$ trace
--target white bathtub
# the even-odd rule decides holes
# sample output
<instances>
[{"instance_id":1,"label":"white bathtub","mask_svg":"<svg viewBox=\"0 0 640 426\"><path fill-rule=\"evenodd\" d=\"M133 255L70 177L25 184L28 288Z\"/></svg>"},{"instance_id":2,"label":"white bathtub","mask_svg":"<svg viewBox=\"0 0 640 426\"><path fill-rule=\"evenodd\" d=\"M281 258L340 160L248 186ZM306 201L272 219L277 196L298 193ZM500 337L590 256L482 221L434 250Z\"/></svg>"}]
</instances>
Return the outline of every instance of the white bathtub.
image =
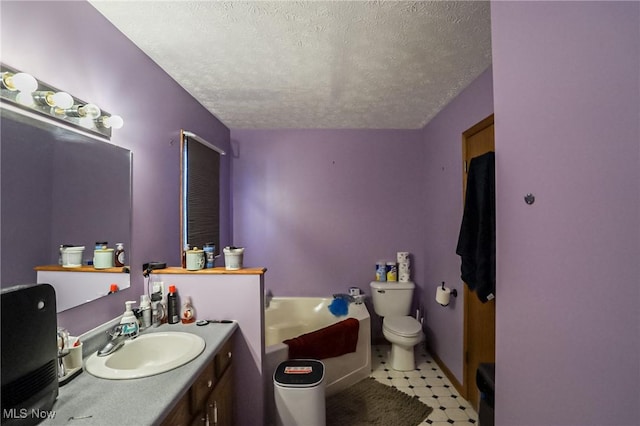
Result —
<instances>
[{"instance_id":1,"label":"white bathtub","mask_svg":"<svg viewBox=\"0 0 640 426\"><path fill-rule=\"evenodd\" d=\"M349 313L345 316L337 317L330 313L328 307L333 298L309 298L277 297L271 299L268 307L265 311L265 346L266 370L271 378L277 366L288 358L288 346L281 342L288 339L323 328L348 318L357 318L360 322L358 340L356 352L321 360L325 366L325 377L326 395L330 396L369 376L371 372L371 328L369 312L364 304L349 304ZM270 389L267 401L273 405L273 386L266 386Z\"/></svg>"}]
</instances>

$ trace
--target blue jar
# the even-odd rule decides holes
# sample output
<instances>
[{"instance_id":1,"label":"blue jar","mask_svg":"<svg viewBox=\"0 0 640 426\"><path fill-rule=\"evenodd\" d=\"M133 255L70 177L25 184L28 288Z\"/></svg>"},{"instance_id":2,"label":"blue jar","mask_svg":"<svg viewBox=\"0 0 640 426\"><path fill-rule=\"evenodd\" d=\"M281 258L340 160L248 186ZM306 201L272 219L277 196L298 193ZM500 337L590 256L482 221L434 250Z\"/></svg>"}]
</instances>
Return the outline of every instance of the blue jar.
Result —
<instances>
[{"instance_id":1,"label":"blue jar","mask_svg":"<svg viewBox=\"0 0 640 426\"><path fill-rule=\"evenodd\" d=\"M205 253L206 261L205 268L212 268L214 267L215 259L215 244L213 243L206 243L203 247L203 249Z\"/></svg>"}]
</instances>

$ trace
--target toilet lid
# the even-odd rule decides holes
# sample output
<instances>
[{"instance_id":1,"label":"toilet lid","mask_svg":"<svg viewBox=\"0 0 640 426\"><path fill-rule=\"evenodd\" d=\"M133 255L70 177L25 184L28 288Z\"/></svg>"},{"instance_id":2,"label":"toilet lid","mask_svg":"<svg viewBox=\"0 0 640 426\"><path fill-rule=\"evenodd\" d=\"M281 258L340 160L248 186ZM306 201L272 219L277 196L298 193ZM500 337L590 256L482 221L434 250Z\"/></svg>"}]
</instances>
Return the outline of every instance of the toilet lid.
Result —
<instances>
[{"instance_id":1,"label":"toilet lid","mask_svg":"<svg viewBox=\"0 0 640 426\"><path fill-rule=\"evenodd\" d=\"M418 334L422 331L422 327L420 323L414 318L410 316L405 316L401 317L385 317L383 321L383 327L389 331L399 335L407 337L414 336Z\"/></svg>"}]
</instances>

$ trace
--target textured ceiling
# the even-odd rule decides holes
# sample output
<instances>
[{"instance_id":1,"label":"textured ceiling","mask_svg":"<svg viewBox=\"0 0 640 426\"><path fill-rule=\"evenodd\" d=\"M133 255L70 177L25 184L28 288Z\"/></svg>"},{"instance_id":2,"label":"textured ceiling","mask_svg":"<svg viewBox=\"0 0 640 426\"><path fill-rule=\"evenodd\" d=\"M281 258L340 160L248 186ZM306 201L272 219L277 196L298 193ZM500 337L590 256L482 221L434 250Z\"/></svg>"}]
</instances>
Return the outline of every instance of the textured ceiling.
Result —
<instances>
[{"instance_id":1,"label":"textured ceiling","mask_svg":"<svg viewBox=\"0 0 640 426\"><path fill-rule=\"evenodd\" d=\"M434 2L378 1L124 1L90 0L92 4L108 19L203 105L230 128L380 128L413 129L422 127L491 63L490 16L488 1Z\"/></svg>"}]
</instances>

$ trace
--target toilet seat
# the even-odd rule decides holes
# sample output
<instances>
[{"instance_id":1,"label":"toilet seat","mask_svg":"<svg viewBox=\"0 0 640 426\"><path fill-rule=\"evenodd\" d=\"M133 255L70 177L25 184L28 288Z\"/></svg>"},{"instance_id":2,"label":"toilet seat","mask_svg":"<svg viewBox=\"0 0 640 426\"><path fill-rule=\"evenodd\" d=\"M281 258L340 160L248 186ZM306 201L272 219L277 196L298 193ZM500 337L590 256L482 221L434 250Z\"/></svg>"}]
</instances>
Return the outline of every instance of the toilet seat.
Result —
<instances>
[{"instance_id":1,"label":"toilet seat","mask_svg":"<svg viewBox=\"0 0 640 426\"><path fill-rule=\"evenodd\" d=\"M387 331L402 337L417 337L422 331L422 325L414 318L410 316L404 316L400 317L385 317L383 321L383 329L387 330Z\"/></svg>"}]
</instances>

